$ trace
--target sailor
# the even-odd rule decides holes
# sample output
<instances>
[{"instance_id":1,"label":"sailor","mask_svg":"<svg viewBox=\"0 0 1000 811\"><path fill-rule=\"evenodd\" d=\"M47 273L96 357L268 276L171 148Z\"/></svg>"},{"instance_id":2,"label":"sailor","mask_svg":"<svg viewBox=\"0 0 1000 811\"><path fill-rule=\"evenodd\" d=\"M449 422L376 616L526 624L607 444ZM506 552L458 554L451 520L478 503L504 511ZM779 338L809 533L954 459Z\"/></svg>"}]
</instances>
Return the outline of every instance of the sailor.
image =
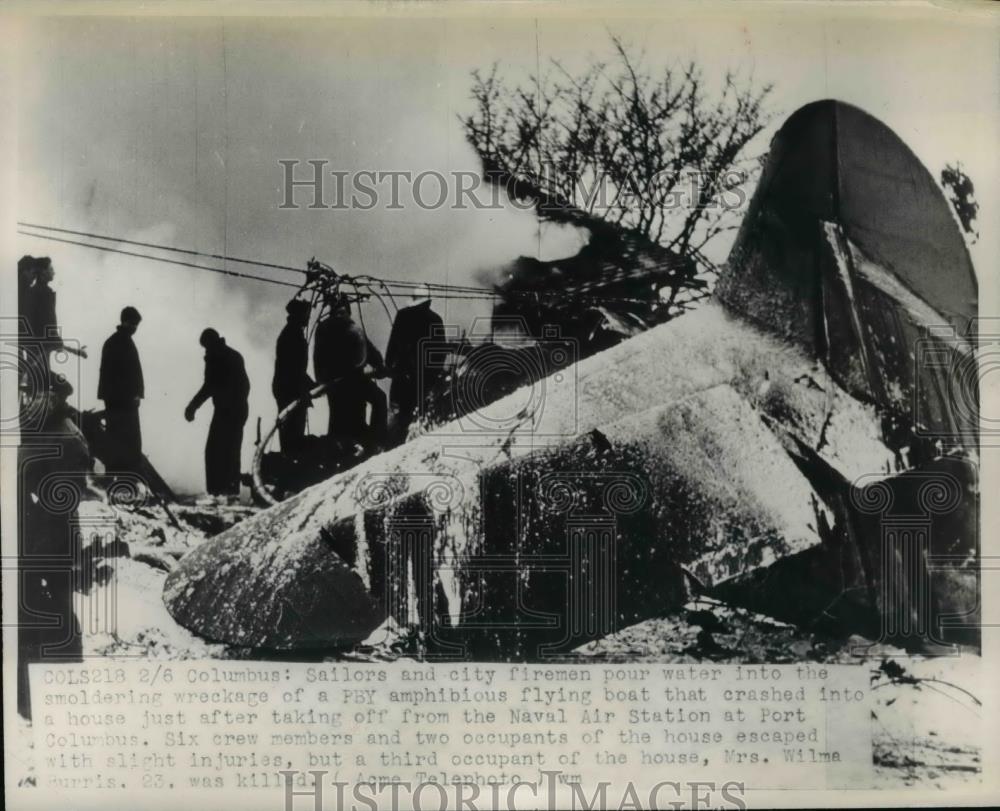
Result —
<instances>
[{"instance_id":1,"label":"sailor","mask_svg":"<svg viewBox=\"0 0 1000 811\"><path fill-rule=\"evenodd\" d=\"M120 323L115 332L105 341L102 350L97 397L104 401L107 431L110 442L110 458L106 460L109 467L119 471L139 471L142 452L142 444L139 414L139 406L144 394L143 374L138 352L132 337L135 333L141 320L141 315L135 307L127 306L120 312Z\"/></svg>"},{"instance_id":2,"label":"sailor","mask_svg":"<svg viewBox=\"0 0 1000 811\"><path fill-rule=\"evenodd\" d=\"M308 342L306 334L311 308L309 302L299 299L293 299L286 304L287 322L279 335L276 345L274 374L272 382L272 392L277 404L279 413L294 402L305 399L314 385L307 372L308 360ZM287 455L293 455L301 449L305 432L308 400L301 407L294 409L278 427L281 450Z\"/></svg>"},{"instance_id":3,"label":"sailor","mask_svg":"<svg viewBox=\"0 0 1000 811\"><path fill-rule=\"evenodd\" d=\"M390 401L392 412L391 437L395 445L405 441L410 424L423 410L423 403L436 382L439 371L425 362L424 353L427 341L443 328L443 320L431 307L430 289L422 285L414 290L410 304L398 312L393 324L386 352L386 365L392 380L390 390Z\"/></svg>"},{"instance_id":4,"label":"sailor","mask_svg":"<svg viewBox=\"0 0 1000 811\"><path fill-rule=\"evenodd\" d=\"M36 382L35 387L39 384L47 386L51 373L50 357L53 352L62 351L71 353L85 359L87 355L85 348L63 343L56 313L56 292L49 286L55 275L50 257L39 257L34 260L34 282L25 292L26 311L28 326L32 339L26 347L27 362L34 368L30 373Z\"/></svg>"},{"instance_id":5,"label":"sailor","mask_svg":"<svg viewBox=\"0 0 1000 811\"><path fill-rule=\"evenodd\" d=\"M350 455L358 455L366 434L365 411L365 371L368 343L364 332L351 318L349 301L341 295L331 294L325 301L328 311L316 327L314 349L314 370L318 383L327 384L326 392L329 409L329 421L327 437L330 452L335 455L346 450Z\"/></svg>"},{"instance_id":6,"label":"sailor","mask_svg":"<svg viewBox=\"0 0 1000 811\"><path fill-rule=\"evenodd\" d=\"M248 417L248 401L250 385L242 355L228 345L215 329L207 328L201 333L200 344L205 350L205 371L203 384L185 410L185 419L190 422L201 405L211 397L214 410L205 449L206 482L208 493L213 496L232 497L239 495L241 450L244 426Z\"/></svg>"}]
</instances>

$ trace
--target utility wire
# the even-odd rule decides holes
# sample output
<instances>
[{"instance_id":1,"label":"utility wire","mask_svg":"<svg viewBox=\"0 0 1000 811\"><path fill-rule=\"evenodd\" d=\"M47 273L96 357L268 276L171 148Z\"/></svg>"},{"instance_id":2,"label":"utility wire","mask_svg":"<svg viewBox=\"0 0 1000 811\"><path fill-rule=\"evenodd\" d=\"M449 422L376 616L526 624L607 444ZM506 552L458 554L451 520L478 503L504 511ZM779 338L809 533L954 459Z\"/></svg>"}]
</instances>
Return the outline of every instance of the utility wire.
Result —
<instances>
[{"instance_id":1,"label":"utility wire","mask_svg":"<svg viewBox=\"0 0 1000 811\"><path fill-rule=\"evenodd\" d=\"M302 268L283 264L266 262L221 254L209 253L157 243L152 243L95 233L33 223L18 221L18 226L100 240L212 259L306 274ZM449 291L453 290L489 296L494 295L488 288L415 281L383 279L375 277L366 276L362 277L346 277L345 281L363 280L399 288L413 288L425 286L433 290Z\"/></svg>"},{"instance_id":2,"label":"utility wire","mask_svg":"<svg viewBox=\"0 0 1000 811\"><path fill-rule=\"evenodd\" d=\"M595 280L562 290L516 290L498 291L489 288L445 283L385 279L368 275L355 276L337 275L342 284L370 287L377 284L392 298L391 288L400 291L410 291L424 286L438 298L492 301L498 296L502 298L526 297L533 298L557 296L592 302L616 302L648 304L650 300L636 297L616 297L597 295L580 295L586 291L596 290L609 281L613 283L630 277L634 278L662 267L658 265L652 268L639 268L623 272L621 268L617 268L616 278L609 280ZM57 233L177 253L185 255L306 274L307 272L300 267L205 252L165 245L46 225L18 221L18 226ZM293 287L302 287L298 284L160 257L36 233L19 230L20 234L110 252L243 278Z\"/></svg>"},{"instance_id":3,"label":"utility wire","mask_svg":"<svg viewBox=\"0 0 1000 811\"><path fill-rule=\"evenodd\" d=\"M228 256L223 254L214 254L160 244L144 242L80 231L19 221L18 226L88 238L125 244L207 258L296 272L304 274L306 271L301 268Z\"/></svg>"},{"instance_id":4,"label":"utility wire","mask_svg":"<svg viewBox=\"0 0 1000 811\"><path fill-rule=\"evenodd\" d=\"M94 249L102 251L161 262L194 269L198 269L230 276L259 281L298 289L301 285L296 283L252 275L183 261L166 257L161 257L77 241L45 234L40 234L18 229L17 233L27 236Z\"/></svg>"}]
</instances>

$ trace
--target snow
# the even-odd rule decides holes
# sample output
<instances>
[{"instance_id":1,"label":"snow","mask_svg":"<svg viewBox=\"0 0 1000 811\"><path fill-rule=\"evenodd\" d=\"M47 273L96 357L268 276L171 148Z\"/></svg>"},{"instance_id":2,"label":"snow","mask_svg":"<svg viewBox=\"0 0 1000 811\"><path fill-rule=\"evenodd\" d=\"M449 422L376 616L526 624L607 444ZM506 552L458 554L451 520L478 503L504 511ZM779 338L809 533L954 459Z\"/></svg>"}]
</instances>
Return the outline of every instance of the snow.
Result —
<instances>
[{"instance_id":1,"label":"snow","mask_svg":"<svg viewBox=\"0 0 1000 811\"><path fill-rule=\"evenodd\" d=\"M455 477L462 485L466 498L475 498L477 470L503 457L505 445L512 458L536 452L647 409L679 402L696 393L725 384L767 415L787 409L793 419L790 428L815 448L825 417L832 412L832 422L827 430L827 446L819 452L849 479L883 470L892 457L880 442L877 415L845 394L823 370L795 349L731 316L719 304L706 303L700 309L580 362L577 367L541 381L545 394L539 411L517 422L515 410L525 403L524 392L515 392L479 411L477 423L508 427L497 431L477 430L469 420L459 420L425 434L403 446L371 458L343 474L310 488L270 510L303 516L296 529L310 532L355 512L357 504L356 484L369 476L397 476L393 494L397 498L417 492L439 478ZM277 567L296 554L295 544L283 543L269 564ZM810 376L811 384L796 381L802 375Z\"/></svg>"},{"instance_id":2,"label":"snow","mask_svg":"<svg viewBox=\"0 0 1000 811\"><path fill-rule=\"evenodd\" d=\"M714 537L693 539L704 547L697 562L711 579L769 563L781 556L819 542L813 529L812 489L783 449L793 436L849 480L890 470L892 455L880 440L880 423L874 411L845 394L821 367L793 346L729 314L720 304L710 301L697 310L637 336L538 382L533 392L521 389L465 418L440 427L312 487L218 536L184 561L168 583L165 600L187 602L192 590L229 590L212 598L212 611L228 617L229 628L238 627L246 590L254 595L259 612L278 612L305 572L300 569L323 559L322 533L344 518L354 524L355 573L370 586L370 540L356 528L363 508L396 503L416 494L438 515L435 563L451 616L458 618L463 590L461 579L450 574L480 546L483 510L480 475L491 466L531 456L540 459L595 429L612 434L615 445L639 449L650 462L642 468L655 479L657 467L672 470L708 503L723 506L722 517L740 540L715 523ZM222 561L238 561L238 569L222 578ZM653 539L671 549L671 537ZM538 406L525 412L525 402Z\"/></svg>"},{"instance_id":3,"label":"snow","mask_svg":"<svg viewBox=\"0 0 1000 811\"><path fill-rule=\"evenodd\" d=\"M670 486L660 480L663 471L684 482L684 493L698 493L716 530L714 538L695 538L702 551L690 564L699 577L712 583L752 568L771 565L778 557L816 545L820 540L812 526L816 519L811 501L812 487L761 419L760 414L729 385L720 385L689 397L671 406L659 407L603 429L609 439L639 443L650 463L648 473L653 487L665 492ZM736 560L733 556L734 537L741 537ZM781 548L775 548L775 538L781 538Z\"/></svg>"}]
</instances>

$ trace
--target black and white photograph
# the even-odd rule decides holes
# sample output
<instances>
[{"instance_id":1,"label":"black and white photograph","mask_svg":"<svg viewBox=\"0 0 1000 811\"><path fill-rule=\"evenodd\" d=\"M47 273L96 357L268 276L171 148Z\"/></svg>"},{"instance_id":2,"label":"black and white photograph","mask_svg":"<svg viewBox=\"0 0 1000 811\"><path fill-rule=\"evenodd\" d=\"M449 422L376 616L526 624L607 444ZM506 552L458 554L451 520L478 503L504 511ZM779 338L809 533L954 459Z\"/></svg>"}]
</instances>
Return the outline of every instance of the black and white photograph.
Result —
<instances>
[{"instance_id":1,"label":"black and white photograph","mask_svg":"<svg viewBox=\"0 0 1000 811\"><path fill-rule=\"evenodd\" d=\"M419 3L22 4L0 11L3 178L2 455L4 778L7 808L703 808L990 805L997 797L995 652L993 457L997 450L999 18L992 3Z\"/></svg>"}]
</instances>

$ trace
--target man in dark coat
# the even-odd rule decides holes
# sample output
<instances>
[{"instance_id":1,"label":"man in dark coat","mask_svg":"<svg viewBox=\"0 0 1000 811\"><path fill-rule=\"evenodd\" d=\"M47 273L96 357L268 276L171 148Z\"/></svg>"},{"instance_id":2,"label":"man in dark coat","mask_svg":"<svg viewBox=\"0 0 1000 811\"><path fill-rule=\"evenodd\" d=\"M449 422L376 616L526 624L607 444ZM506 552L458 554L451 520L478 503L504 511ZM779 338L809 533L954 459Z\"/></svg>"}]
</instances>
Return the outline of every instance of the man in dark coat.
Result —
<instances>
[{"instance_id":1,"label":"man in dark coat","mask_svg":"<svg viewBox=\"0 0 1000 811\"><path fill-rule=\"evenodd\" d=\"M410 306L399 310L393 324L386 353L386 365L392 380L390 390L390 402L393 414L391 435L395 444L405 441L410 424L423 410L423 399L432 388L439 372L425 363L422 355L421 342L433 337L444 326L441 317L432 309L429 290L424 286L414 291Z\"/></svg>"},{"instance_id":2,"label":"man in dark coat","mask_svg":"<svg viewBox=\"0 0 1000 811\"><path fill-rule=\"evenodd\" d=\"M193 421L197 409L208 399L212 399L214 410L205 450L206 480L208 493L214 496L238 496L240 484L241 450L244 426L248 417L248 401L250 385L242 355L228 346L216 330L208 328L200 335L200 343L205 350L205 368L204 383L185 410L186 421Z\"/></svg>"},{"instance_id":3,"label":"man in dark coat","mask_svg":"<svg viewBox=\"0 0 1000 811\"><path fill-rule=\"evenodd\" d=\"M117 471L139 471L142 452L142 445L139 415L139 404L144 395L143 375L138 353L132 337L135 333L141 320L138 310L130 305L121 310L119 326L103 345L99 377L98 396L105 403L105 417L110 448L108 466Z\"/></svg>"},{"instance_id":4,"label":"man in dark coat","mask_svg":"<svg viewBox=\"0 0 1000 811\"><path fill-rule=\"evenodd\" d=\"M311 307L307 301L294 299L286 304L287 322L279 335L276 345L274 374L272 382L272 392L277 404L279 413L294 402L307 396L313 384L307 372L308 358L308 342L306 334ZM308 403L292 412L278 428L281 449L284 454L294 454L301 448L304 435Z\"/></svg>"},{"instance_id":5,"label":"man in dark coat","mask_svg":"<svg viewBox=\"0 0 1000 811\"><path fill-rule=\"evenodd\" d=\"M56 313L56 292L49 286L56 275L50 257L37 257L33 262L34 284L25 289L25 305L28 327L32 340L25 346L30 378L29 389L48 388L51 372L50 354L61 350L83 358L87 358L86 348L63 343Z\"/></svg>"},{"instance_id":6,"label":"man in dark coat","mask_svg":"<svg viewBox=\"0 0 1000 811\"><path fill-rule=\"evenodd\" d=\"M316 327L314 350L314 370L318 383L327 383L327 396L330 413L328 431L328 438L332 452L337 452L339 446L353 447L359 443L363 444L366 433L365 414L365 397L366 381L364 371L368 356L367 347L368 343L363 331L351 318L349 304L340 297L328 301L329 312Z\"/></svg>"},{"instance_id":7,"label":"man in dark coat","mask_svg":"<svg viewBox=\"0 0 1000 811\"><path fill-rule=\"evenodd\" d=\"M364 444L368 453L376 453L384 449L387 434L388 406L386 395L376 381L388 375L382 355L366 336L366 372L363 393L364 399L371 408L371 412L367 426L367 432Z\"/></svg>"}]
</instances>

